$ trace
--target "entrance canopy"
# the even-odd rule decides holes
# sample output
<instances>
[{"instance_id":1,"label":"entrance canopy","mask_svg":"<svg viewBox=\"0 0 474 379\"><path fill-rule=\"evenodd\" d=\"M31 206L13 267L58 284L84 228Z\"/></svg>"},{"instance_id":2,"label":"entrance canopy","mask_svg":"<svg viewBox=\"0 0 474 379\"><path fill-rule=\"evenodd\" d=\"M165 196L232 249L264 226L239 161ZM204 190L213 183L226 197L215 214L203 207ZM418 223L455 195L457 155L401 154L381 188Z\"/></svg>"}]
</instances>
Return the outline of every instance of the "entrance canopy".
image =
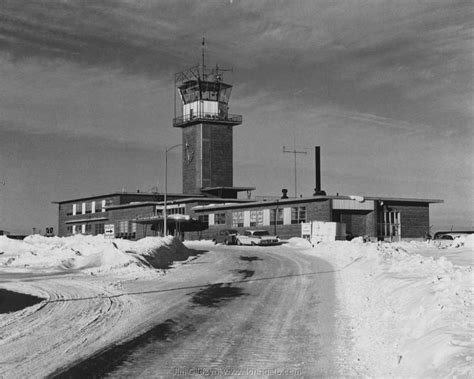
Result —
<instances>
[{"instance_id":1,"label":"entrance canopy","mask_svg":"<svg viewBox=\"0 0 474 379\"><path fill-rule=\"evenodd\" d=\"M200 231L204 230L208 228L208 224L192 218L188 215L177 214L167 215L167 227L169 230L173 229L177 229L182 232L193 231ZM159 215L160 216L154 216L140 217L133 220L134 223L145 225L151 225L155 227L154 229L157 230L163 229L163 216Z\"/></svg>"}]
</instances>

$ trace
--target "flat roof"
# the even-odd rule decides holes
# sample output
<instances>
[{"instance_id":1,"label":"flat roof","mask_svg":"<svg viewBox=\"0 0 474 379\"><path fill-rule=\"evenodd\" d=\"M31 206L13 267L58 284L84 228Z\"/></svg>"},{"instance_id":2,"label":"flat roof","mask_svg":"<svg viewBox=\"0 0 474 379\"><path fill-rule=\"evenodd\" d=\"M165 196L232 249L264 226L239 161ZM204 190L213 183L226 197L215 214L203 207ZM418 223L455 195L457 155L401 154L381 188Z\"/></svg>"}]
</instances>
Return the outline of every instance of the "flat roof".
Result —
<instances>
[{"instance_id":1,"label":"flat roof","mask_svg":"<svg viewBox=\"0 0 474 379\"><path fill-rule=\"evenodd\" d=\"M198 197L188 197L188 198L169 200L167 200L167 205L173 205L181 203L199 202L203 202L210 203L208 202L217 203L237 203L239 204L252 202L251 201L243 199L230 199L220 198ZM104 207L108 210L111 209L120 209L125 208L145 206L154 205L164 205L164 201L146 201L144 202L133 202L125 204L112 205Z\"/></svg>"},{"instance_id":2,"label":"flat roof","mask_svg":"<svg viewBox=\"0 0 474 379\"><path fill-rule=\"evenodd\" d=\"M218 187L206 187L201 189L201 191L205 192L223 190L233 190L237 192L242 191L249 191L254 190L257 188L255 187L244 187L224 186L220 186Z\"/></svg>"},{"instance_id":3,"label":"flat roof","mask_svg":"<svg viewBox=\"0 0 474 379\"><path fill-rule=\"evenodd\" d=\"M367 200L373 200L390 201L411 202L433 203L444 203L444 200L440 199L429 199L411 198L407 198L387 197L365 196L363 197Z\"/></svg>"},{"instance_id":4,"label":"flat roof","mask_svg":"<svg viewBox=\"0 0 474 379\"><path fill-rule=\"evenodd\" d=\"M317 196L294 198L257 201L249 201L244 204L244 206L255 207L278 204L286 204L328 200L332 199L351 200L357 201L357 198L363 198L363 201L367 200L374 201L410 202L413 203L442 203L445 201L438 199L429 199L407 198L384 197L364 196L329 196ZM211 204L209 205L202 205L193 207L193 211L205 211L211 209L229 209L242 207L242 204Z\"/></svg>"},{"instance_id":5,"label":"flat roof","mask_svg":"<svg viewBox=\"0 0 474 379\"><path fill-rule=\"evenodd\" d=\"M53 204L58 204L78 201L89 200L100 198L110 197L115 196L131 196L129 195L138 196L148 197L157 196L164 196L164 193L160 193L156 192L157 193L133 192L113 192L99 195L95 195L59 201L52 201ZM191 197L206 197L203 195L185 194L179 193L181 194L173 193L167 193L167 196L188 198Z\"/></svg>"}]
</instances>

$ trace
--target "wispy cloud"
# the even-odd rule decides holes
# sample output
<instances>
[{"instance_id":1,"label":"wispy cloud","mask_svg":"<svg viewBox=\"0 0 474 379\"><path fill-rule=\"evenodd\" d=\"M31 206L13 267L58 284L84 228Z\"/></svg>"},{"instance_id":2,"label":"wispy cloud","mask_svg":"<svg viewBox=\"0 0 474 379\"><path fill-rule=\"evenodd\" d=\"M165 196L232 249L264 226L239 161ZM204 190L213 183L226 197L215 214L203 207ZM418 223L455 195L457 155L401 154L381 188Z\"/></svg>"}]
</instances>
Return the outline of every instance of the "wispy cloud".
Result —
<instances>
[{"instance_id":1,"label":"wispy cloud","mask_svg":"<svg viewBox=\"0 0 474 379\"><path fill-rule=\"evenodd\" d=\"M473 139L473 5L471 0L366 0L362 1L306 0L295 1L279 0L210 0L202 1L180 0L2 0L0 11L0 132L30 141L51 136L79 147L74 157L65 156L60 171L66 177L80 165L94 175L95 167L86 159L91 147L85 146L91 139L111 154L118 152L110 146L117 143L121 150L134 149L147 151L180 140L180 130L171 128L173 113L173 73L200 62L201 37L206 36L206 63L235 68L225 77L235 84L230 106L232 113L244 113L244 124L235 129L235 158L237 167L252 167L252 161L271 162L279 167L287 167L289 158L280 153L281 145L294 139L305 147L321 143L330 160L334 183L347 178L346 188L368 188L378 180L372 173L383 176L388 188L409 196L398 176L430 195L435 187L411 179L421 177L425 166L450 182L472 176L472 168L465 162L474 162L470 145ZM264 166L260 172L235 173L245 184L263 186L262 191L283 185L277 177L262 184L258 175L265 175ZM2 154L1 164L14 166L17 162ZM42 168L29 158L31 172ZM0 155L5 150L6 140L0 140ZM458 189L456 197L461 200L466 190ZM156 162L151 162L147 172L153 172ZM105 188L114 181L110 178L102 183ZM395 180L387 178L391 172L397 172ZM42 182L45 190L52 185Z\"/></svg>"}]
</instances>

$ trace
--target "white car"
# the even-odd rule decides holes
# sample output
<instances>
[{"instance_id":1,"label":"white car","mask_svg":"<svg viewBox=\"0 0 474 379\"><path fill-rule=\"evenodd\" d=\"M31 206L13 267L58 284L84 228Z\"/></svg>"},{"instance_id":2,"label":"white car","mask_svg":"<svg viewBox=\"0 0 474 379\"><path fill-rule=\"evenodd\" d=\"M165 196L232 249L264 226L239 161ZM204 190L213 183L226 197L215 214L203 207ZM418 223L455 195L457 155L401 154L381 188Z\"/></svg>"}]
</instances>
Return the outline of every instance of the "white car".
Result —
<instances>
[{"instance_id":1,"label":"white car","mask_svg":"<svg viewBox=\"0 0 474 379\"><path fill-rule=\"evenodd\" d=\"M262 246L271 245L277 245L281 243L278 237L270 235L268 231L264 230L246 230L243 235L237 235L237 245L258 245Z\"/></svg>"}]
</instances>

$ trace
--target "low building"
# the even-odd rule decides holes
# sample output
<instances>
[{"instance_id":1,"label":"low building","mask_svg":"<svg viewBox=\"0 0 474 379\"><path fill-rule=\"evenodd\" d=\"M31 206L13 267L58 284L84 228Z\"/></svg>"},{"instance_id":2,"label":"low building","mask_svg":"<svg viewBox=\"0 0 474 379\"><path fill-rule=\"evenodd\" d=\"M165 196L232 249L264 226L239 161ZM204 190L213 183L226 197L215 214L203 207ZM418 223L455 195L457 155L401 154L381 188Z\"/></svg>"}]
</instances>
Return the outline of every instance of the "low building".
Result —
<instances>
[{"instance_id":1,"label":"low building","mask_svg":"<svg viewBox=\"0 0 474 379\"><path fill-rule=\"evenodd\" d=\"M167 202L163 193L113 193L56 202L59 206L58 236L78 234L103 234L107 229L107 234L120 238L137 239L152 235L163 235L165 213L167 232L188 239L212 238L222 228L233 228L242 231L249 228L265 229L284 238L301 235L301 223L311 221L343 222L348 235L382 239L423 238L429 231L429 204L443 202L439 200L378 197L338 196L328 196L321 190L319 148L315 147L316 165L316 187L313 196L302 198L287 198L285 189L281 199L275 198L266 201L250 199L253 187L235 187L233 181L233 129L243 122L242 116L229 114L229 103L232 86L222 80L224 71L217 66L211 70L203 66L199 69L191 68L175 75L175 100L182 103L175 107L174 127L181 129L182 143L167 148L166 154L172 149L182 146L182 176L183 194L167 194ZM247 191L247 199L238 199L238 193ZM167 154L165 160L165 173L167 173Z\"/></svg>"},{"instance_id":2,"label":"low building","mask_svg":"<svg viewBox=\"0 0 474 379\"><path fill-rule=\"evenodd\" d=\"M364 236L381 240L396 240L404 238L423 238L429 231L429 205L433 203L441 203L441 200L382 197L326 196L266 200L261 201L202 197L179 194L169 194L167 204L167 225L169 233L187 239L212 239L221 229L232 228L242 232L247 229L264 229L284 239L301 235L301 223L312 221L338 222L345 224L348 236ZM112 193L106 195L75 199L57 203L59 207L59 216L58 235L63 236L78 234L103 234L105 225L113 225L115 237L135 240L148 236L162 235L164 205L163 194Z\"/></svg>"},{"instance_id":3,"label":"low building","mask_svg":"<svg viewBox=\"0 0 474 379\"><path fill-rule=\"evenodd\" d=\"M196 206L193 210L198 217L203 220L208 220L209 228L201 233L201 238L212 238L221 228L232 228L242 232L247 229L263 229L284 239L301 235L301 223L312 221L338 222L345 224L347 236L366 236L374 239L385 240L398 240L402 238L423 238L429 231L429 204L443 202L440 200L379 197L337 196L313 196L313 197L259 201L242 204L217 204ZM196 238L195 234L189 237Z\"/></svg>"},{"instance_id":4,"label":"low building","mask_svg":"<svg viewBox=\"0 0 474 379\"><path fill-rule=\"evenodd\" d=\"M116 192L102 195L91 196L54 202L58 207L58 236L68 236L78 234L96 235L104 233L106 225L113 225L115 237L135 240L148 236L157 236L163 234L164 193L136 193ZM247 200L215 198L196 195L176 194L167 194L167 224L169 233L184 236L183 233L191 229L195 231L201 230L208 225L197 219L191 209L197 206L218 203L241 203Z\"/></svg>"}]
</instances>

